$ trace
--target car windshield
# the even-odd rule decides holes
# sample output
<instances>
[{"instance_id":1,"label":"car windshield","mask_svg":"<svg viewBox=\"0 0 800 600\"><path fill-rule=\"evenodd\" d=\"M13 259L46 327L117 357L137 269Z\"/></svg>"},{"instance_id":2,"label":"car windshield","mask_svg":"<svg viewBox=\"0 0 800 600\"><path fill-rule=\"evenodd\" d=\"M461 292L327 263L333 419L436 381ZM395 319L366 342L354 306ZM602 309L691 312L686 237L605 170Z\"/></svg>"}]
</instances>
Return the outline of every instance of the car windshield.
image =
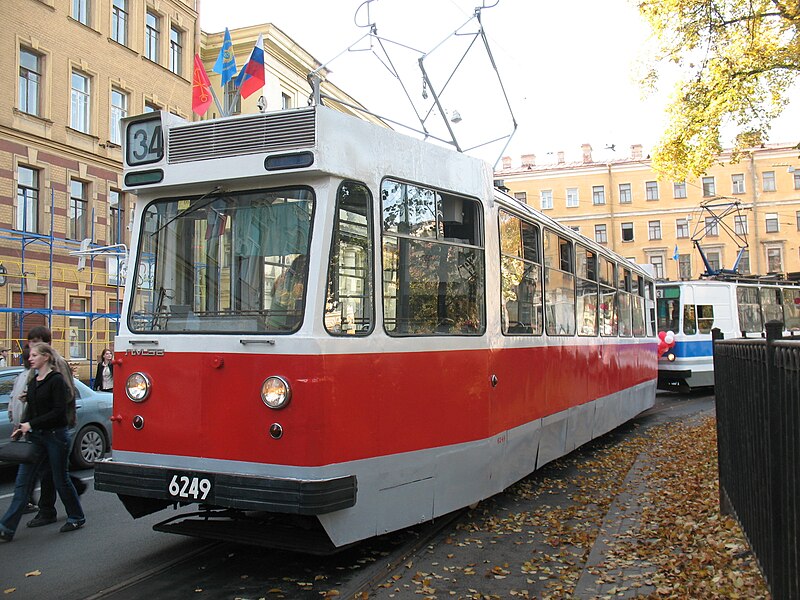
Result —
<instances>
[{"instance_id":1,"label":"car windshield","mask_svg":"<svg viewBox=\"0 0 800 600\"><path fill-rule=\"evenodd\" d=\"M307 260L314 202L312 191L304 187L278 190L216 193L190 198L171 198L154 201L145 209L137 253L136 274L129 324L133 332L149 332L153 331L192 333L225 332L290 333L299 328L303 318L307 272Z\"/></svg>"}]
</instances>

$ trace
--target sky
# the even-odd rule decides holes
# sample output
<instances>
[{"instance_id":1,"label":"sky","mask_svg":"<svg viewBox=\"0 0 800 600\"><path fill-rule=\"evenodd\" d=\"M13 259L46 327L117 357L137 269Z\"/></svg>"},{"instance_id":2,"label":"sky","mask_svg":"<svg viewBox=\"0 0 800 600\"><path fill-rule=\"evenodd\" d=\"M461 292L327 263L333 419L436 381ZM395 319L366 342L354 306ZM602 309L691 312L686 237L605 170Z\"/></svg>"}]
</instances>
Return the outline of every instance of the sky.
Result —
<instances>
[{"instance_id":1,"label":"sky","mask_svg":"<svg viewBox=\"0 0 800 600\"><path fill-rule=\"evenodd\" d=\"M450 117L457 111L462 121L452 126L462 147L493 164L503 155L509 155L516 166L522 154L535 154L537 165L555 162L558 151L564 151L567 160L581 160L581 144L591 144L595 161L629 157L631 144L642 144L645 155L656 144L665 125L663 111L672 88L667 84L656 96L645 97L635 78L646 55L650 32L630 0L561 0L555 3L536 0L352 0L200 0L200 25L208 33L271 22L332 71L328 79L374 112L407 123L417 123L411 101L424 116L433 98L423 99L422 75L416 61L425 52L424 64L436 89L441 89L442 106ZM482 23L518 128L509 143L505 137L514 130L498 80L479 41L465 54L477 24L469 21L479 3L488 6L481 11ZM800 99L773 126L770 142L797 142L800 119ZM362 39L368 22L374 23L408 92L404 91L376 56L381 48ZM446 130L436 115L426 123L434 134L445 137ZM452 66L461 59L463 67L448 81ZM346 52L348 46L360 51ZM463 35L449 36L457 30Z\"/></svg>"}]
</instances>

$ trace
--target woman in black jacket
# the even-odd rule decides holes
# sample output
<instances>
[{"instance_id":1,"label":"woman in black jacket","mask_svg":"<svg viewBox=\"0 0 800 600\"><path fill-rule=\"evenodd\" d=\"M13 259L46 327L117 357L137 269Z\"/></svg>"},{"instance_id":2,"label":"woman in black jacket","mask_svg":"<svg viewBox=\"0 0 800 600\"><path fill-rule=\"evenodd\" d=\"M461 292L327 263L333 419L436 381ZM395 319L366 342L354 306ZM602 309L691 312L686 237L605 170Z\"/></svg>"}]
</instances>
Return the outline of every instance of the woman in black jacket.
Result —
<instances>
[{"instance_id":1,"label":"woman in black jacket","mask_svg":"<svg viewBox=\"0 0 800 600\"><path fill-rule=\"evenodd\" d=\"M68 457L70 442L68 430L68 397L67 384L63 377L55 368L55 353L47 343L36 343L31 346L29 361L37 374L29 380L26 399L27 405L26 418L12 434L14 438L25 434L40 450L38 459L33 464L22 464L18 471L13 499L9 508L0 520L0 541L10 542L13 538L36 479L36 473L45 462L49 463L55 487L67 513L67 522L61 527L60 532L74 531L84 526L85 518L78 495L68 476Z\"/></svg>"},{"instance_id":2,"label":"woman in black jacket","mask_svg":"<svg viewBox=\"0 0 800 600\"><path fill-rule=\"evenodd\" d=\"M93 384L95 390L106 392L113 392L113 354L111 350L106 347L100 355Z\"/></svg>"}]
</instances>

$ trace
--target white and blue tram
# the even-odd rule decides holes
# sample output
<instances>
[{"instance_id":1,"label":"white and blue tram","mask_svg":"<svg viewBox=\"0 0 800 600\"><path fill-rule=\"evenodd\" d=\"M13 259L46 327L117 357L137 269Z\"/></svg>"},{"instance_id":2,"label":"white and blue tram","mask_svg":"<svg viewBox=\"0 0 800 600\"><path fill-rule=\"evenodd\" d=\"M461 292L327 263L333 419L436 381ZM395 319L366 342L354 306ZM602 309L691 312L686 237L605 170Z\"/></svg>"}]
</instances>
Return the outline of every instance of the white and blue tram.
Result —
<instances>
[{"instance_id":1,"label":"white and blue tram","mask_svg":"<svg viewBox=\"0 0 800 600\"><path fill-rule=\"evenodd\" d=\"M694 388L714 385L712 330L717 328L725 339L762 335L767 322L780 321L786 334L800 331L800 284L772 279L719 277L699 280L657 283L657 320L659 332L673 332L674 344L658 359L658 389L686 392Z\"/></svg>"}]
</instances>

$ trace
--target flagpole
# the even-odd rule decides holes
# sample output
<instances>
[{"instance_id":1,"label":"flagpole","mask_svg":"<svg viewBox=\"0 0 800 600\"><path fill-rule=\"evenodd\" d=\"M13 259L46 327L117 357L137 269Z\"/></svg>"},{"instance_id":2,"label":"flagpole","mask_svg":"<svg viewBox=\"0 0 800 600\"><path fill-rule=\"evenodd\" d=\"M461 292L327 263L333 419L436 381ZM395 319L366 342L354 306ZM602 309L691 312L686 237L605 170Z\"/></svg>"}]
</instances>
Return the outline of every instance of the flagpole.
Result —
<instances>
[{"instance_id":1,"label":"flagpole","mask_svg":"<svg viewBox=\"0 0 800 600\"><path fill-rule=\"evenodd\" d=\"M213 86L210 85L209 88L211 92L213 100L214 100L215 104L220 112L221 116L225 117L229 116L223 109L214 90Z\"/></svg>"}]
</instances>

